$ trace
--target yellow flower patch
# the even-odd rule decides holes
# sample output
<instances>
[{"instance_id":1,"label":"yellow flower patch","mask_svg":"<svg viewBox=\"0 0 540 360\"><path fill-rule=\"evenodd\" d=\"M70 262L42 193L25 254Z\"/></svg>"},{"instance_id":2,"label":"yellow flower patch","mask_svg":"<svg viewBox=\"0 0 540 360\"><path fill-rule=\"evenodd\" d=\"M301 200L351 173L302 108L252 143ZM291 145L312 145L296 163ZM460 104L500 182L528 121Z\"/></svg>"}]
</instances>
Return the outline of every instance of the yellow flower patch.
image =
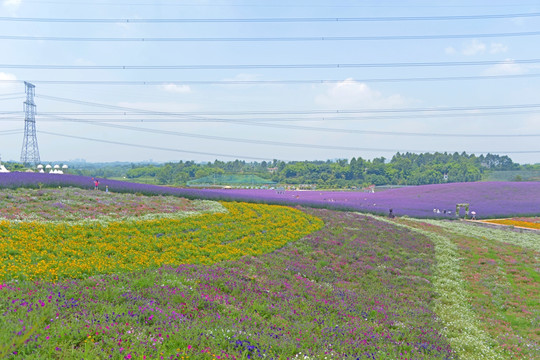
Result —
<instances>
[{"instance_id":1,"label":"yellow flower patch","mask_svg":"<svg viewBox=\"0 0 540 360\"><path fill-rule=\"evenodd\" d=\"M229 213L214 213L180 219L165 219L102 223L74 224L0 221L0 282L13 279L54 281L64 278L80 278L96 274L122 272L159 267L163 265L198 264L208 265L217 262L236 259L245 255L258 255L271 252L322 227L322 221L298 210L282 206L240 203L222 203Z\"/></svg>"}]
</instances>

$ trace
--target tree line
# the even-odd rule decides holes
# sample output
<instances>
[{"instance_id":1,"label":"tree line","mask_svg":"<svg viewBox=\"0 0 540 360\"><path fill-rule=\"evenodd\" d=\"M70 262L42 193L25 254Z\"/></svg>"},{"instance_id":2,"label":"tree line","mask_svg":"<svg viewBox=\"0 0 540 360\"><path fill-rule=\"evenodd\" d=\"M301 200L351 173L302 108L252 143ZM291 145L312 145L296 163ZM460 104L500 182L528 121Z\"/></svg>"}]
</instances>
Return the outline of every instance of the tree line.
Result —
<instances>
[{"instance_id":1,"label":"tree line","mask_svg":"<svg viewBox=\"0 0 540 360\"><path fill-rule=\"evenodd\" d=\"M447 182L464 182L479 181L488 173L494 171L540 170L540 164L532 165L522 165L515 163L507 156L491 154L477 156L473 154L461 153L397 153L390 159L380 157L369 160L358 157L321 161L294 161L288 162L277 160L257 162L248 162L241 160L200 163L189 161L170 162L162 164L154 163L70 163L69 173L73 174L105 178L125 178L133 181L150 182L165 185L185 186L187 182L209 176L224 174L253 175L281 184L300 185L315 185L320 188L339 188L364 187L370 185L414 185L435 184ZM24 168L21 164L6 162L6 168L13 170L19 170Z\"/></svg>"},{"instance_id":2,"label":"tree line","mask_svg":"<svg viewBox=\"0 0 540 360\"><path fill-rule=\"evenodd\" d=\"M128 179L154 178L158 184L185 185L188 181L213 175L226 174L236 174L255 175L282 184L298 185L303 184L326 188L363 187L369 185L419 185L449 182L462 182L479 181L486 172L493 171L520 170L524 167L513 162L509 157L491 154L477 156L473 154L456 153L397 153L389 160L383 157L367 160L360 157L322 161L298 161L286 162L278 160L255 162L237 160L225 162L217 160L209 163L198 163L191 161L172 162L164 164L132 165L125 175Z\"/></svg>"}]
</instances>

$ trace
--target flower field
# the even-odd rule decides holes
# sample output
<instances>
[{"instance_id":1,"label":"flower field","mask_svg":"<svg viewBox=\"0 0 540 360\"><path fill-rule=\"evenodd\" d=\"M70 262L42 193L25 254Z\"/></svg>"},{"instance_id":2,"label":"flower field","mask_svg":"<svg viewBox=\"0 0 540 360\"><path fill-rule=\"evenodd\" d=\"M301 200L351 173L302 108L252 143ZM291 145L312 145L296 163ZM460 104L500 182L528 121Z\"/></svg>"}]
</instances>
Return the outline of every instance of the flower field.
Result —
<instances>
[{"instance_id":1,"label":"flower field","mask_svg":"<svg viewBox=\"0 0 540 360\"><path fill-rule=\"evenodd\" d=\"M529 218L525 218L521 218L501 219L494 219L486 221L485 222L496 224L521 227L540 230L540 217Z\"/></svg>"},{"instance_id":2,"label":"flower field","mask_svg":"<svg viewBox=\"0 0 540 360\"><path fill-rule=\"evenodd\" d=\"M171 217L148 220L86 222L71 224L64 222L18 222L0 221L0 250L4 255L0 265L0 281L14 280L55 280L66 278L77 278L97 274L113 273L159 267L164 264L174 265L187 264L205 264L273 251L293 239L297 239L321 227L320 220L311 218L296 210L280 206L239 203L225 203L226 213L211 213L177 219ZM130 209L146 208L144 212L150 212L156 205L156 198L150 197L148 206L139 200L139 206ZM54 198L53 191L38 190L44 198ZM100 203L89 206L94 210L104 211ZM89 210L88 202L79 202L79 207ZM87 191L88 200L95 196L95 192ZM67 199L68 204L73 206L78 202ZM26 195L33 190L22 191ZM24 210L21 214L27 214L30 210ZM35 205L30 205L29 209L35 209ZM62 215L51 213L51 217ZM125 195L116 199L126 199ZM189 202L176 199L182 203Z\"/></svg>"},{"instance_id":3,"label":"flower field","mask_svg":"<svg viewBox=\"0 0 540 360\"><path fill-rule=\"evenodd\" d=\"M372 359L376 360L449 359L540 359L540 267L540 233L483 227L469 222L401 217L390 218L326 209L304 209L262 204L187 200L177 197L179 189L153 187L155 193L143 187L129 193L130 184L111 192L65 188L66 182L48 190L43 182L34 189L0 189L2 208L10 207L0 222L1 273L0 298L0 358L19 359ZM175 196L144 196L140 194L166 195L170 190Z\"/></svg>"},{"instance_id":4,"label":"flower field","mask_svg":"<svg viewBox=\"0 0 540 360\"><path fill-rule=\"evenodd\" d=\"M456 203L469 203L471 212L475 210L477 219L525 216L540 216L540 182L488 182L454 183L406 187L373 193L354 191L289 191L279 192L274 190L252 189L184 189L100 179L100 186L103 191L107 185L111 191L123 193L137 193L149 195L171 195L188 198L235 201L243 201L291 205L299 204L307 206L385 214L392 208L395 214L426 218L455 218ZM29 173L8 173L0 175L0 188L35 187L48 187L69 186L87 189L93 188L92 178L82 176ZM438 209L439 213L432 211Z\"/></svg>"},{"instance_id":5,"label":"flower field","mask_svg":"<svg viewBox=\"0 0 540 360\"><path fill-rule=\"evenodd\" d=\"M468 295L466 301L471 304L477 326L481 330L497 343L498 352L504 359L535 359L540 358L540 277L539 261L540 257L540 233L521 233L503 229L493 229L475 225L457 222L444 222L433 220L413 220L401 219L397 221L433 237L443 237L455 244L457 254L461 264L461 276L465 282Z\"/></svg>"},{"instance_id":6,"label":"flower field","mask_svg":"<svg viewBox=\"0 0 540 360\"><path fill-rule=\"evenodd\" d=\"M470 203L470 210L477 212L477 218L484 218L523 215L540 215L540 182L475 182L473 183L455 183L404 187L373 193L345 191L286 191L281 193L271 190L230 189L222 190L211 189L201 190L212 194L218 194L224 198L243 200L257 199L267 202L296 203L311 206L355 210L372 213L387 214L391 208L394 214L418 217L445 218L450 219L455 218L456 204L461 203ZM462 209L461 216L466 214Z\"/></svg>"},{"instance_id":7,"label":"flower field","mask_svg":"<svg viewBox=\"0 0 540 360\"><path fill-rule=\"evenodd\" d=\"M312 209L309 213L325 220L324 229L270 253L207 265L189 264L105 275L97 275L54 282L10 282L2 286L1 301L4 344L14 334L24 340L10 358L129 359L263 359L451 359L457 357L441 332L441 325L432 309L435 294L432 283L434 266L433 245L427 238L359 215Z\"/></svg>"},{"instance_id":8,"label":"flower field","mask_svg":"<svg viewBox=\"0 0 540 360\"><path fill-rule=\"evenodd\" d=\"M178 218L211 212L227 212L218 202L199 200L190 201L184 198L166 196L146 197L141 202L141 196L129 193L112 193L100 191L86 190L70 187L47 189L29 189L25 188L13 189L3 189L0 195L0 220L76 222L81 221L99 221L104 222L134 219L173 218Z\"/></svg>"}]
</instances>

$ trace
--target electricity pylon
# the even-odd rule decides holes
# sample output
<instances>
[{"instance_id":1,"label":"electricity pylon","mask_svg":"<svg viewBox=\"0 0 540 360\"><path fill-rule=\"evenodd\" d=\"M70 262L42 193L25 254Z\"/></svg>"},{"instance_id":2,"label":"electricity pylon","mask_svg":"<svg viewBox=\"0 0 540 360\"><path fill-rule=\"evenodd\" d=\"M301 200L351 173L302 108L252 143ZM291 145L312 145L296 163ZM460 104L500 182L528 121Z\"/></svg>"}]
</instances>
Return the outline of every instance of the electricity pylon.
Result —
<instances>
[{"instance_id":1,"label":"electricity pylon","mask_svg":"<svg viewBox=\"0 0 540 360\"><path fill-rule=\"evenodd\" d=\"M34 102L35 89L35 85L25 82L26 101L24 102L25 120L25 125L23 142L20 161L24 164L30 164L37 165L40 161L36 132L35 116L36 112L36 106Z\"/></svg>"}]
</instances>

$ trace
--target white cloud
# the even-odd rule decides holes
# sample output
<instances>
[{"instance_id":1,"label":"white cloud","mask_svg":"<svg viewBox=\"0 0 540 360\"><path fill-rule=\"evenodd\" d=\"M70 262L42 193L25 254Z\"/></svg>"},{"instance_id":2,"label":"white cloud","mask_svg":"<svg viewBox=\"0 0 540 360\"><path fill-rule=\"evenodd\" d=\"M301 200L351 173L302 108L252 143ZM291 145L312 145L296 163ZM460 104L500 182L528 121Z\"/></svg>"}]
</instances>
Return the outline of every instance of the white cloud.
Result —
<instances>
[{"instance_id":1,"label":"white cloud","mask_svg":"<svg viewBox=\"0 0 540 360\"><path fill-rule=\"evenodd\" d=\"M367 84L355 81L350 78L336 84L330 86L327 90L325 94L318 95L315 100L318 104L329 107L336 108L357 108L361 107L372 108L387 108L400 107L407 103L407 102L401 95L397 94L385 96L379 91L370 88Z\"/></svg>"},{"instance_id":2,"label":"white cloud","mask_svg":"<svg viewBox=\"0 0 540 360\"><path fill-rule=\"evenodd\" d=\"M450 46L446 48L445 49L445 53L449 55L453 55L457 53L457 51L454 47Z\"/></svg>"},{"instance_id":3,"label":"white cloud","mask_svg":"<svg viewBox=\"0 0 540 360\"><path fill-rule=\"evenodd\" d=\"M186 85L178 85L170 83L171 84L166 84L162 86L162 89L165 91L173 93L189 93L192 91L191 90L190 86Z\"/></svg>"},{"instance_id":4,"label":"white cloud","mask_svg":"<svg viewBox=\"0 0 540 360\"><path fill-rule=\"evenodd\" d=\"M474 39L467 42L463 43L459 50L452 46L447 46L444 51L448 55L454 55L459 52L466 56L471 56L481 54L488 52L492 54L504 53L508 51L508 48L505 44L493 42L488 45L476 39Z\"/></svg>"},{"instance_id":5,"label":"white cloud","mask_svg":"<svg viewBox=\"0 0 540 360\"><path fill-rule=\"evenodd\" d=\"M1 72L0 73L0 80L17 80L16 76L12 74Z\"/></svg>"},{"instance_id":6,"label":"white cloud","mask_svg":"<svg viewBox=\"0 0 540 360\"><path fill-rule=\"evenodd\" d=\"M3 6L14 8L21 6L22 0L4 0L3 2Z\"/></svg>"},{"instance_id":7,"label":"white cloud","mask_svg":"<svg viewBox=\"0 0 540 360\"><path fill-rule=\"evenodd\" d=\"M492 42L490 46L490 53L495 54L505 52L507 52L508 48L507 46L501 43L494 43Z\"/></svg>"},{"instance_id":8,"label":"white cloud","mask_svg":"<svg viewBox=\"0 0 540 360\"><path fill-rule=\"evenodd\" d=\"M12 74L1 72L0 73L0 88L4 90L14 88L18 85L17 84L10 82L2 82L5 81L13 81L17 80L16 76Z\"/></svg>"},{"instance_id":9,"label":"white cloud","mask_svg":"<svg viewBox=\"0 0 540 360\"><path fill-rule=\"evenodd\" d=\"M465 44L464 48L462 50L462 54L468 56L476 55L477 54L481 54L485 52L487 48L486 44L479 41L475 39L474 39L469 42L469 43Z\"/></svg>"},{"instance_id":10,"label":"white cloud","mask_svg":"<svg viewBox=\"0 0 540 360\"><path fill-rule=\"evenodd\" d=\"M526 68L520 65L515 63L512 59L506 59L503 63L497 64L487 69L484 73L487 75L511 75L522 74L528 71Z\"/></svg>"}]
</instances>

